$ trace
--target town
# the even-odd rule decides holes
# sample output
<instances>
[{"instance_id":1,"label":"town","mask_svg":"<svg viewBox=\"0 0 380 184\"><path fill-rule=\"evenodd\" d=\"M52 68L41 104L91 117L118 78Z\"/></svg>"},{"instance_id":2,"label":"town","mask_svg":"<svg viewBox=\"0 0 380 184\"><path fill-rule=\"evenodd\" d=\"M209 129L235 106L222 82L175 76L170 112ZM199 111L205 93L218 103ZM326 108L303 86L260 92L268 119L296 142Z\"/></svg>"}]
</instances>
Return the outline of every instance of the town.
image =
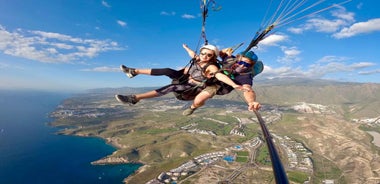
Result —
<instances>
[{"instance_id":1,"label":"town","mask_svg":"<svg viewBox=\"0 0 380 184\"><path fill-rule=\"evenodd\" d=\"M227 167L230 162L239 163L241 166L224 179L230 183L244 170L250 168L259 169L263 167L271 168L255 162L255 155L257 151L263 145L263 141L260 137L256 137L242 144L236 144L219 151L207 153L197 156L177 167L161 173L159 175L148 182L149 184L162 183L175 183L185 181L192 176L197 175L205 167ZM284 162L286 169L302 171L310 176L313 174L313 168L312 152L304 145L289 136L282 136L271 134L276 143L277 149L287 156ZM70 106L61 105L50 115L56 119L78 118L99 118L108 115L116 115L120 113L116 103L106 103L98 104L85 104ZM272 124L281 120L283 112L291 110L299 113L314 114L332 114L336 113L330 108L322 105L301 102L288 107L279 107L271 105L264 106L261 110L266 112L263 118L267 124ZM174 99L165 99L160 102L164 105L151 106L148 111L163 112L173 110L180 109L184 106L182 102ZM244 132L244 125L257 122L256 118L246 119L248 118L242 118L237 115L232 115L236 120L237 124L230 130L230 135L243 137L246 136ZM216 132L199 129L197 122L192 122L179 128L191 134L202 134L210 136L218 136ZM115 164L128 162L128 159L120 158L114 159L107 157L101 160L92 162L95 164ZM351 120L355 123L367 124L372 126L379 125L379 117L376 118L358 119ZM229 105L224 112L232 114L241 111L244 107L238 105ZM223 125L228 125L229 123L210 117L203 117L202 119L214 122ZM334 183L333 180L326 179L324 183ZM136 109L145 109L147 106L141 105ZM242 153L248 159L240 159ZM224 162L223 166L219 164ZM130 111L136 110L132 108ZM212 107L217 106L212 104Z\"/></svg>"}]
</instances>

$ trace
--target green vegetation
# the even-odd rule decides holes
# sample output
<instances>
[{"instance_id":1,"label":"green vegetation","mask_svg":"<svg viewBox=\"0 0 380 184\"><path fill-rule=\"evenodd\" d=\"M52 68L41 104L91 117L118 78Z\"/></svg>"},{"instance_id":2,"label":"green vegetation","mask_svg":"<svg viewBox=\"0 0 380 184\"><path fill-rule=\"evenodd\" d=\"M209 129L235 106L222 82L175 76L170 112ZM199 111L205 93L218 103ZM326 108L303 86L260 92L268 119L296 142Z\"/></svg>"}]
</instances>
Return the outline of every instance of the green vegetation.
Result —
<instances>
[{"instance_id":1,"label":"green vegetation","mask_svg":"<svg viewBox=\"0 0 380 184\"><path fill-rule=\"evenodd\" d=\"M240 157L236 157L236 162L245 163L249 161L249 158L247 157L242 157L238 156Z\"/></svg>"},{"instance_id":2,"label":"green vegetation","mask_svg":"<svg viewBox=\"0 0 380 184\"><path fill-rule=\"evenodd\" d=\"M297 171L289 171L287 172L288 180L290 181L302 184L303 183L308 180L309 174L303 172Z\"/></svg>"},{"instance_id":3,"label":"green vegetation","mask_svg":"<svg viewBox=\"0 0 380 184\"><path fill-rule=\"evenodd\" d=\"M263 146L259 148L256 156L256 162L257 162L263 165L270 166L271 164L271 162L269 152L267 147L265 146Z\"/></svg>"},{"instance_id":4,"label":"green vegetation","mask_svg":"<svg viewBox=\"0 0 380 184\"><path fill-rule=\"evenodd\" d=\"M201 119L197 121L198 124L197 128L199 129L206 130L214 132L218 135L222 135L221 136L225 135L229 135L230 132L235 125L233 124L224 124L213 121L211 120Z\"/></svg>"},{"instance_id":5,"label":"green vegetation","mask_svg":"<svg viewBox=\"0 0 380 184\"><path fill-rule=\"evenodd\" d=\"M248 157L249 156L249 152L247 151L238 151L237 154L237 156L244 157Z\"/></svg>"},{"instance_id":6,"label":"green vegetation","mask_svg":"<svg viewBox=\"0 0 380 184\"><path fill-rule=\"evenodd\" d=\"M364 131L374 131L380 133L380 126L375 127L366 125L360 125L359 128Z\"/></svg>"},{"instance_id":7,"label":"green vegetation","mask_svg":"<svg viewBox=\"0 0 380 184\"><path fill-rule=\"evenodd\" d=\"M148 134L154 134L152 135L165 133L177 131L177 129L175 128L167 128L165 129L148 129L141 131L141 133Z\"/></svg>"},{"instance_id":8,"label":"green vegetation","mask_svg":"<svg viewBox=\"0 0 380 184\"><path fill-rule=\"evenodd\" d=\"M236 159L236 161L241 163L245 163L249 161L249 152L247 151L239 151L235 154L237 154Z\"/></svg>"},{"instance_id":9,"label":"green vegetation","mask_svg":"<svg viewBox=\"0 0 380 184\"><path fill-rule=\"evenodd\" d=\"M213 118L214 119L224 122L231 124L236 124L238 123L237 119L232 116L220 115L214 115Z\"/></svg>"},{"instance_id":10,"label":"green vegetation","mask_svg":"<svg viewBox=\"0 0 380 184\"><path fill-rule=\"evenodd\" d=\"M338 183L346 183L344 179L340 176L343 174L341 170L332 162L330 160L326 159L322 156L317 155L313 155L312 157L314 164L314 174L312 178L312 180L316 183L322 183L322 181L328 178L329 179L333 179L338 180L338 178L340 182Z\"/></svg>"}]
</instances>

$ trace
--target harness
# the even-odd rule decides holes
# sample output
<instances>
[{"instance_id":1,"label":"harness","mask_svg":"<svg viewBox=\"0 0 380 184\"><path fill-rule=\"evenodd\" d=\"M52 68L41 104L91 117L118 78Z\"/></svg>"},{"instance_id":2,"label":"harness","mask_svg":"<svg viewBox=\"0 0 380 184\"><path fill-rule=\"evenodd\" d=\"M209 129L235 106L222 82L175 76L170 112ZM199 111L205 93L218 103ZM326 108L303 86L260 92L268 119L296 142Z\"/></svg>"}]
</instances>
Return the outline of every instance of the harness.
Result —
<instances>
[{"instance_id":1,"label":"harness","mask_svg":"<svg viewBox=\"0 0 380 184\"><path fill-rule=\"evenodd\" d=\"M241 75L247 75L253 73L251 72L254 67L254 66L256 63L254 65L244 69L245 71L241 72L243 71L236 72L236 68L239 67L237 63L237 58L234 56L228 56L222 60L219 65L220 65L220 71L231 78L232 79L234 79L236 75L236 74Z\"/></svg>"},{"instance_id":2,"label":"harness","mask_svg":"<svg viewBox=\"0 0 380 184\"><path fill-rule=\"evenodd\" d=\"M234 65L238 64L237 63L237 58L234 56L228 56L224 58L223 59L223 60L219 62L220 67L219 71L230 77L230 78L234 80L237 75L252 75L252 79L254 77L263 71L264 66L261 60L257 61L253 64L254 65L248 68L247 67L245 72L236 72L234 69ZM219 95L224 95L230 93L234 88L222 82L217 82L220 87L217 92L216 94Z\"/></svg>"},{"instance_id":3,"label":"harness","mask_svg":"<svg viewBox=\"0 0 380 184\"><path fill-rule=\"evenodd\" d=\"M188 72L182 76L178 79L174 79L172 80L172 84L181 85L192 85L193 87L184 91L180 92L174 92L175 97L180 100L186 100L184 101L192 100L194 99L196 95L200 93L206 86L215 83L216 79L214 76L210 78L208 78L205 74L206 70L210 65L214 65L218 67L217 63L210 62L205 65L202 67L198 65L193 62L190 66ZM198 82L200 83L196 84L189 83L189 79L191 75L193 80Z\"/></svg>"}]
</instances>

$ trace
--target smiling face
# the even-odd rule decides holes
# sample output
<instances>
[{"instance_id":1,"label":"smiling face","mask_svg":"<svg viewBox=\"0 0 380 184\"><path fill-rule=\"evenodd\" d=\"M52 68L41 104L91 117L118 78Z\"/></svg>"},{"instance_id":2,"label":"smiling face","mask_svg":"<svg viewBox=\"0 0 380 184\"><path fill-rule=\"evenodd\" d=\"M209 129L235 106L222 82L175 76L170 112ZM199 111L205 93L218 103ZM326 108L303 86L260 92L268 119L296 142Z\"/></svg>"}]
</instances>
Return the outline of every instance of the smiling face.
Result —
<instances>
[{"instance_id":1,"label":"smiling face","mask_svg":"<svg viewBox=\"0 0 380 184\"><path fill-rule=\"evenodd\" d=\"M214 51L209 49L203 48L200 52L200 61L210 61L211 59L215 57Z\"/></svg>"},{"instance_id":2,"label":"smiling face","mask_svg":"<svg viewBox=\"0 0 380 184\"><path fill-rule=\"evenodd\" d=\"M244 66L249 67L253 65L254 63L255 62L251 60L251 59L240 55L238 58L239 62L238 60L238 63L241 62L241 64L244 64Z\"/></svg>"}]
</instances>

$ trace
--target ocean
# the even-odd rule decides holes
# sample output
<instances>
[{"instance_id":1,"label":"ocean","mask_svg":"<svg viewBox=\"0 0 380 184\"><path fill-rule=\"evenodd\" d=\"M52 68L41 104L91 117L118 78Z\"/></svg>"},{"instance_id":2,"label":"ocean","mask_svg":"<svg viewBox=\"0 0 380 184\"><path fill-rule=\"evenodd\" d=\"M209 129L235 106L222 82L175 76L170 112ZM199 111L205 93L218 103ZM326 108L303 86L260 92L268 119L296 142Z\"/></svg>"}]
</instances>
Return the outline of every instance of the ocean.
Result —
<instances>
[{"instance_id":1,"label":"ocean","mask_svg":"<svg viewBox=\"0 0 380 184\"><path fill-rule=\"evenodd\" d=\"M59 130L46 124L54 120L48 117L49 113L53 111L69 94L64 94L49 92L0 90L0 184L22 184L26 183L41 184L93 184L102 183L113 184L122 183L122 180L137 170L142 165L136 164L129 164L98 166L91 165L90 162L97 160L114 152L115 148L105 143L102 139L94 138L59 135L54 134Z\"/></svg>"}]
</instances>

